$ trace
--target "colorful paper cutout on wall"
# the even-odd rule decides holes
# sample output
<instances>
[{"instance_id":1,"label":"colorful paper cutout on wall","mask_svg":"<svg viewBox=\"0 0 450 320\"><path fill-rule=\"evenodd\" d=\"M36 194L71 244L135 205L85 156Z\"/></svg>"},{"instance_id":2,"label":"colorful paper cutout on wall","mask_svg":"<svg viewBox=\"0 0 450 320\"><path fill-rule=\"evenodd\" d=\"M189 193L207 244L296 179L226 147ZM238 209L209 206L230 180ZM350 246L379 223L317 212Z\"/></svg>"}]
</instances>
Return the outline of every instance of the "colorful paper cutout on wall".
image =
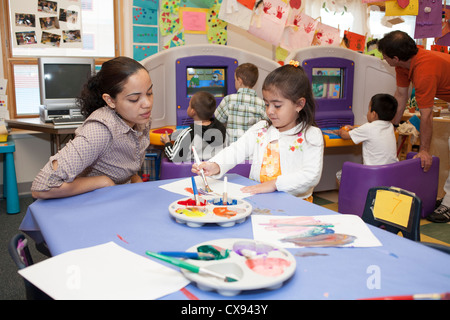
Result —
<instances>
[{"instance_id":1,"label":"colorful paper cutout on wall","mask_svg":"<svg viewBox=\"0 0 450 320\"><path fill-rule=\"evenodd\" d=\"M178 10L180 6L180 0L162 0L160 6L161 13L162 12L168 12L176 14L178 14Z\"/></svg>"},{"instance_id":2,"label":"colorful paper cutout on wall","mask_svg":"<svg viewBox=\"0 0 450 320\"><path fill-rule=\"evenodd\" d=\"M339 46L340 44L341 39L340 38L339 29L330 26L319 22L316 29L313 40L312 45L327 46Z\"/></svg>"},{"instance_id":3,"label":"colorful paper cutout on wall","mask_svg":"<svg viewBox=\"0 0 450 320\"><path fill-rule=\"evenodd\" d=\"M160 14L159 21L159 28L161 35L165 36L171 34L178 32L178 30L181 28L179 16L167 11L162 11Z\"/></svg>"},{"instance_id":4,"label":"colorful paper cutout on wall","mask_svg":"<svg viewBox=\"0 0 450 320\"><path fill-rule=\"evenodd\" d=\"M145 25L157 25L158 21L158 19L157 10L151 9L142 8L138 7L134 7L133 10L133 22L134 24Z\"/></svg>"},{"instance_id":5,"label":"colorful paper cutout on wall","mask_svg":"<svg viewBox=\"0 0 450 320\"><path fill-rule=\"evenodd\" d=\"M431 50L440 52L448 54L449 53L448 46L435 45L431 45Z\"/></svg>"},{"instance_id":6,"label":"colorful paper cutout on wall","mask_svg":"<svg viewBox=\"0 0 450 320\"><path fill-rule=\"evenodd\" d=\"M317 28L319 21L303 13L299 10L295 10L290 16L287 22L288 26L284 29L282 39L280 45L283 48L290 51L310 46L313 40L316 28Z\"/></svg>"},{"instance_id":7,"label":"colorful paper cutout on wall","mask_svg":"<svg viewBox=\"0 0 450 320\"><path fill-rule=\"evenodd\" d=\"M247 8L251 10L253 10L256 2L255 0L237 0L237 2L238 2Z\"/></svg>"},{"instance_id":8,"label":"colorful paper cutout on wall","mask_svg":"<svg viewBox=\"0 0 450 320\"><path fill-rule=\"evenodd\" d=\"M274 45L278 45L280 41L287 19L289 12L289 7L283 0L268 0L261 3L254 11L252 21L248 30L249 33Z\"/></svg>"},{"instance_id":9,"label":"colorful paper cutout on wall","mask_svg":"<svg viewBox=\"0 0 450 320\"><path fill-rule=\"evenodd\" d=\"M387 16L392 16L413 15L417 15L419 9L418 0L410 0L408 5L404 8L402 8L399 4L397 0L392 0L390 1L386 1L385 4L386 5L385 14Z\"/></svg>"},{"instance_id":10,"label":"colorful paper cutout on wall","mask_svg":"<svg viewBox=\"0 0 450 320\"><path fill-rule=\"evenodd\" d=\"M207 17L208 9L198 8L180 8L179 11L180 23L186 33L203 34L207 34Z\"/></svg>"},{"instance_id":11,"label":"colorful paper cutout on wall","mask_svg":"<svg viewBox=\"0 0 450 320\"><path fill-rule=\"evenodd\" d=\"M416 20L414 38L417 39L421 38L438 37L442 36L442 28L441 24L442 20L442 5L440 1L428 0L421 0L419 3L419 7L418 14Z\"/></svg>"},{"instance_id":12,"label":"colorful paper cutout on wall","mask_svg":"<svg viewBox=\"0 0 450 320\"><path fill-rule=\"evenodd\" d=\"M208 10L207 17L208 32L207 33L208 42L214 44L227 45L227 27L228 23L218 18L218 13L220 9L220 4L216 4Z\"/></svg>"},{"instance_id":13,"label":"colorful paper cutout on wall","mask_svg":"<svg viewBox=\"0 0 450 320\"><path fill-rule=\"evenodd\" d=\"M179 0L179 3L180 7L202 8L206 8L207 9L213 6L215 1L216 0Z\"/></svg>"},{"instance_id":14,"label":"colorful paper cutout on wall","mask_svg":"<svg viewBox=\"0 0 450 320\"><path fill-rule=\"evenodd\" d=\"M344 33L344 38L345 46L349 49L360 52L363 52L365 48L365 36L345 30Z\"/></svg>"},{"instance_id":15,"label":"colorful paper cutout on wall","mask_svg":"<svg viewBox=\"0 0 450 320\"><path fill-rule=\"evenodd\" d=\"M163 47L163 49L167 49L175 47L184 45L185 43L184 34L185 33L181 32L172 37Z\"/></svg>"},{"instance_id":16,"label":"colorful paper cutout on wall","mask_svg":"<svg viewBox=\"0 0 450 320\"><path fill-rule=\"evenodd\" d=\"M158 8L158 0L133 0L133 6L153 10L157 10Z\"/></svg>"},{"instance_id":17,"label":"colorful paper cutout on wall","mask_svg":"<svg viewBox=\"0 0 450 320\"><path fill-rule=\"evenodd\" d=\"M134 45L133 48L133 58L138 61L140 61L158 52L158 46L156 45Z\"/></svg>"},{"instance_id":18,"label":"colorful paper cutout on wall","mask_svg":"<svg viewBox=\"0 0 450 320\"><path fill-rule=\"evenodd\" d=\"M237 10L234 10L234 7L229 8L228 3L234 0L223 0L219 10L219 16L218 14L219 19L245 30L248 30L252 19L253 11L247 8L243 5L237 2L236 1L237 6Z\"/></svg>"},{"instance_id":19,"label":"colorful paper cutout on wall","mask_svg":"<svg viewBox=\"0 0 450 320\"><path fill-rule=\"evenodd\" d=\"M157 43L158 41L158 28L156 27L136 26L133 26L133 43Z\"/></svg>"}]
</instances>

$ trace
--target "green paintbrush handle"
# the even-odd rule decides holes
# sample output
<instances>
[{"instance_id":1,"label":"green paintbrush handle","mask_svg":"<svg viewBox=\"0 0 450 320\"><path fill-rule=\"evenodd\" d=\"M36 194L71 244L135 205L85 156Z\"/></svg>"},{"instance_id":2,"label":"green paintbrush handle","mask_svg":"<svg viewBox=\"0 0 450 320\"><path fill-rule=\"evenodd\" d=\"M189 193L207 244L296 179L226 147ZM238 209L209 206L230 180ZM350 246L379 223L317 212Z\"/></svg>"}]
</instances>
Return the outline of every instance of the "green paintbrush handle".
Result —
<instances>
[{"instance_id":1,"label":"green paintbrush handle","mask_svg":"<svg viewBox=\"0 0 450 320\"><path fill-rule=\"evenodd\" d=\"M161 260L181 268L183 268L195 273L199 273L200 271L200 267L194 265L186 262L180 259L175 258L159 254L154 252L148 251L146 251L146 254L150 256Z\"/></svg>"}]
</instances>

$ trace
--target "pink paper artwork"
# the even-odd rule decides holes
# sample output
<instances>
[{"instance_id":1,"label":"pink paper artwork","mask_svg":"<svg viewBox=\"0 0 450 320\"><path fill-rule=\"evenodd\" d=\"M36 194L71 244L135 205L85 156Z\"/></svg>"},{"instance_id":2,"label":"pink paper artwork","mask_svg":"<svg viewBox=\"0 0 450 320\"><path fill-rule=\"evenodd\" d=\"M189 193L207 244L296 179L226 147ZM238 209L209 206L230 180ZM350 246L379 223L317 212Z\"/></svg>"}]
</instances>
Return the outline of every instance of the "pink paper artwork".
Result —
<instances>
[{"instance_id":1,"label":"pink paper artwork","mask_svg":"<svg viewBox=\"0 0 450 320\"><path fill-rule=\"evenodd\" d=\"M306 14L302 13L297 9L297 13L293 12L293 13L289 18L287 22L287 26L284 30L282 38L280 45L282 48L290 51L310 46L312 42L314 37L315 31L319 22Z\"/></svg>"},{"instance_id":2,"label":"pink paper artwork","mask_svg":"<svg viewBox=\"0 0 450 320\"><path fill-rule=\"evenodd\" d=\"M312 45L327 46L339 46L341 41L338 29L324 24L319 22L318 26L317 26Z\"/></svg>"},{"instance_id":3,"label":"pink paper artwork","mask_svg":"<svg viewBox=\"0 0 450 320\"><path fill-rule=\"evenodd\" d=\"M289 11L288 5L283 0L264 0L254 11L252 21L248 30L249 33L272 44L277 46L279 44L287 19Z\"/></svg>"}]
</instances>

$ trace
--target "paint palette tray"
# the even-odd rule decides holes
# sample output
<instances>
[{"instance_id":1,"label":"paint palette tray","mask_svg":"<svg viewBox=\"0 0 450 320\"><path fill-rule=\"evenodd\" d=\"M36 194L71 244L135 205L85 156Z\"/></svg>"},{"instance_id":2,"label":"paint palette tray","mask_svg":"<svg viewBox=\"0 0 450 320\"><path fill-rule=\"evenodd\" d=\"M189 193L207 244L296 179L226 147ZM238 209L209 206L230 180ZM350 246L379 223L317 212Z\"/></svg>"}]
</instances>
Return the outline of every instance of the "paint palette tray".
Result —
<instances>
[{"instance_id":1,"label":"paint palette tray","mask_svg":"<svg viewBox=\"0 0 450 320\"><path fill-rule=\"evenodd\" d=\"M206 291L215 291L224 296L233 296L239 294L243 291L264 289L269 290L274 290L279 288L295 273L296 267L296 261L293 255L285 249L263 242L250 239L218 239L205 242L192 247L186 251L197 252L198 247L207 245L224 250L228 250L229 254L227 258L218 260L188 260L197 265L218 273L231 277L238 281L232 282L226 282L218 278L207 275L195 273L184 269L181 270L185 277L196 284L199 289Z\"/></svg>"},{"instance_id":2,"label":"paint palette tray","mask_svg":"<svg viewBox=\"0 0 450 320\"><path fill-rule=\"evenodd\" d=\"M246 200L241 200L231 199L227 201L228 205L223 205L221 197L209 200L201 199L198 207L192 198L184 198L174 202L169 205L169 211L172 217L179 223L184 223L190 227L200 227L206 224L217 224L223 227L229 227L233 226L237 223L243 223L252 211L252 207Z\"/></svg>"}]
</instances>

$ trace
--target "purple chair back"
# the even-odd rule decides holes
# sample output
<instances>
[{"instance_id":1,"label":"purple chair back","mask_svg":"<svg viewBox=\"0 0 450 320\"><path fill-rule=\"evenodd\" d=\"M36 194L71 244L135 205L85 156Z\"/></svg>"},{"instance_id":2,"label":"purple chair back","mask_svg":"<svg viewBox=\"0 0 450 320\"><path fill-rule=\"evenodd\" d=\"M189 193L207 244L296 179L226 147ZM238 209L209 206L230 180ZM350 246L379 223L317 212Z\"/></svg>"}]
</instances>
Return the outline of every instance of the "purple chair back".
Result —
<instances>
[{"instance_id":1,"label":"purple chair back","mask_svg":"<svg viewBox=\"0 0 450 320\"><path fill-rule=\"evenodd\" d=\"M191 172L192 162L174 163L167 159L168 158L163 158L161 162L161 168L160 179L163 180L167 179L171 179L194 176L194 173ZM244 163L238 164L232 169L227 173L235 173L243 176L248 178L250 172L251 164L248 160Z\"/></svg>"},{"instance_id":2,"label":"purple chair back","mask_svg":"<svg viewBox=\"0 0 450 320\"><path fill-rule=\"evenodd\" d=\"M428 172L424 172L420 163L420 159L412 159L415 153L413 152L407 154L407 159L393 164L374 166L370 166L349 162L345 162L343 166L338 199L338 212L346 214L353 214L362 216L367 195L370 188L383 186L390 187L397 187L412 192L422 200L422 208L421 217L424 218L434 211L436 202L439 176L439 158L434 156L431 168Z\"/></svg>"}]
</instances>

